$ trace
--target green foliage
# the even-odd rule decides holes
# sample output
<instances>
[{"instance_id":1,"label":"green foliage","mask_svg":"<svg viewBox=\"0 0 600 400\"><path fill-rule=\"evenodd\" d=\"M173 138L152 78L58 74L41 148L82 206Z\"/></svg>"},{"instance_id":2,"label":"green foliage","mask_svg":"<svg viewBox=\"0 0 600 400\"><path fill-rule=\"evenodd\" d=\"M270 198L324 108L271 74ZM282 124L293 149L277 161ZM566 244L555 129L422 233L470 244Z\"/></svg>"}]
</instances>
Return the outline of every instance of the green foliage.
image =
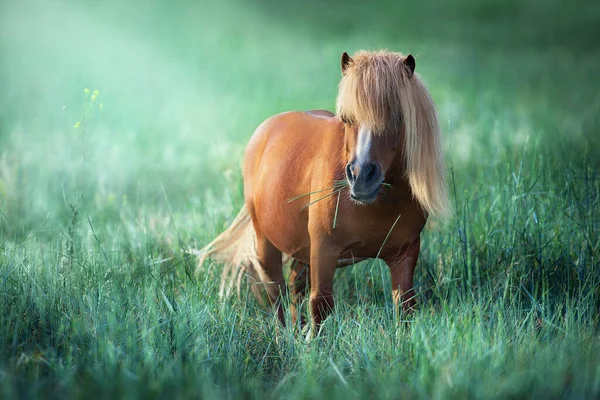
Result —
<instances>
[{"instance_id":1,"label":"green foliage","mask_svg":"<svg viewBox=\"0 0 600 400\"><path fill-rule=\"evenodd\" d=\"M600 396L599 327L600 293L600 156L598 6L589 2L582 7L554 2L437 2L432 0L411 4L340 4L260 2L154 2L142 7L136 2L13 2L0 13L0 310L0 397L71 397L346 398L523 398L591 398ZM325 323L323 335L307 344L295 326L283 327L249 295L223 300L218 297L221 266L207 264L194 276L196 261L184 251L207 243L228 225L243 202L240 166L244 145L255 127L268 116L290 109L333 108L341 52L383 47L413 53L439 108L455 213L449 221L430 220L425 230L416 279L419 306L408 322L393 314L388 270L380 261L365 262L336 273L336 311Z\"/></svg>"}]
</instances>

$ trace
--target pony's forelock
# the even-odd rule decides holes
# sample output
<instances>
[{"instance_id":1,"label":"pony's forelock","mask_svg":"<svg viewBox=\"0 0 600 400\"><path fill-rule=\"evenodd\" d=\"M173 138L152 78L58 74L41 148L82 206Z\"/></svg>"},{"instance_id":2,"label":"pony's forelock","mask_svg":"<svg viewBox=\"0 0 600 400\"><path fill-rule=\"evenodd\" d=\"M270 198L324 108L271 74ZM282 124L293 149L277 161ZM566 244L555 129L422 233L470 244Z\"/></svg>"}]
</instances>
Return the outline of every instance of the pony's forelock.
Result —
<instances>
[{"instance_id":1,"label":"pony's forelock","mask_svg":"<svg viewBox=\"0 0 600 400\"><path fill-rule=\"evenodd\" d=\"M361 51L354 55L351 61L345 70L339 85L338 97L336 102L337 114L370 127L377 134L396 132L402 122L402 113L398 106L401 100L398 88L408 81L407 71L402 62L404 58L400 53L381 52L371 52Z\"/></svg>"},{"instance_id":2,"label":"pony's forelock","mask_svg":"<svg viewBox=\"0 0 600 400\"><path fill-rule=\"evenodd\" d=\"M336 106L337 114L358 124L370 127L375 134L396 135L400 132L404 123L404 152L406 174L413 194L427 213L447 215L450 210L445 177L445 168L441 146L439 125L435 106L428 92L417 74L413 74L404 64L405 56L400 53L384 51L373 52L361 51L352 56L340 82Z\"/></svg>"}]
</instances>

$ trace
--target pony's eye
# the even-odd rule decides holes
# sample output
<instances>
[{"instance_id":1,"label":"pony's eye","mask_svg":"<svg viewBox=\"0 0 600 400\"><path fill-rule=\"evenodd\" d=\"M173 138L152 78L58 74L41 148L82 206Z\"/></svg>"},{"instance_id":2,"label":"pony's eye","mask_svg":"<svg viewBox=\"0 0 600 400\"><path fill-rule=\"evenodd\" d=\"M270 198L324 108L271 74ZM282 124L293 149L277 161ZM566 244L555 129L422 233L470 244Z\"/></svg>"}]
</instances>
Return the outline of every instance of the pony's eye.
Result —
<instances>
[{"instance_id":1,"label":"pony's eye","mask_svg":"<svg viewBox=\"0 0 600 400\"><path fill-rule=\"evenodd\" d=\"M341 115L340 118L343 123L347 125L352 125L352 122L350 118L349 118L345 115Z\"/></svg>"}]
</instances>

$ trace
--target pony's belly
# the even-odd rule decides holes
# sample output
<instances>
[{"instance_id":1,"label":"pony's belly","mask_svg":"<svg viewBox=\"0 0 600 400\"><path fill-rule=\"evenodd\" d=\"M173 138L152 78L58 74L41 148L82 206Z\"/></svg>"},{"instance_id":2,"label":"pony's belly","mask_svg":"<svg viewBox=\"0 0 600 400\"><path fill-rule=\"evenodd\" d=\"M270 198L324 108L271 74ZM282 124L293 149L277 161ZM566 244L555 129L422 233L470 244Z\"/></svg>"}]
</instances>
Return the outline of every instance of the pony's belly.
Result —
<instances>
[{"instance_id":1,"label":"pony's belly","mask_svg":"<svg viewBox=\"0 0 600 400\"><path fill-rule=\"evenodd\" d=\"M287 254L300 261L307 262L310 258L310 240L308 236L308 232L304 233L297 225L286 223L281 223L279 224L265 224L265 228L263 230L266 237L274 246L285 254Z\"/></svg>"},{"instance_id":2,"label":"pony's belly","mask_svg":"<svg viewBox=\"0 0 600 400\"><path fill-rule=\"evenodd\" d=\"M290 253L285 252L285 254L287 254L294 259L298 261L302 262L306 264L310 264L310 252L309 248L302 248L304 249L300 249L297 251Z\"/></svg>"},{"instance_id":3,"label":"pony's belly","mask_svg":"<svg viewBox=\"0 0 600 400\"><path fill-rule=\"evenodd\" d=\"M348 260L353 259L361 261L362 260L376 258L378 254L378 249L368 246L355 245L348 248L343 251L340 255L340 259ZM387 255L388 254L379 254L380 257ZM398 247L394 246L395 250Z\"/></svg>"}]
</instances>

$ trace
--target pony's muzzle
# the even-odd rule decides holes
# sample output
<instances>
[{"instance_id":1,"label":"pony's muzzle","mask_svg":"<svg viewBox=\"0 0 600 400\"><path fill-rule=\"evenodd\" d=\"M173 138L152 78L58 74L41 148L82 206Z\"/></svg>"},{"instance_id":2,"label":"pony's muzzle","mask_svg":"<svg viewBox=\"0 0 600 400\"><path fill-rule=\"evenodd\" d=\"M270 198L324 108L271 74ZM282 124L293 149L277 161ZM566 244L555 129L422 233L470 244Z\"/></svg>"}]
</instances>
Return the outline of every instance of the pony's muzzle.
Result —
<instances>
[{"instance_id":1,"label":"pony's muzzle","mask_svg":"<svg viewBox=\"0 0 600 400\"><path fill-rule=\"evenodd\" d=\"M350 188L350 194L353 199L364 204L369 204L375 201L383 181L383 175L379 166L375 163L366 162L362 163L351 162L346 165L346 173Z\"/></svg>"}]
</instances>

